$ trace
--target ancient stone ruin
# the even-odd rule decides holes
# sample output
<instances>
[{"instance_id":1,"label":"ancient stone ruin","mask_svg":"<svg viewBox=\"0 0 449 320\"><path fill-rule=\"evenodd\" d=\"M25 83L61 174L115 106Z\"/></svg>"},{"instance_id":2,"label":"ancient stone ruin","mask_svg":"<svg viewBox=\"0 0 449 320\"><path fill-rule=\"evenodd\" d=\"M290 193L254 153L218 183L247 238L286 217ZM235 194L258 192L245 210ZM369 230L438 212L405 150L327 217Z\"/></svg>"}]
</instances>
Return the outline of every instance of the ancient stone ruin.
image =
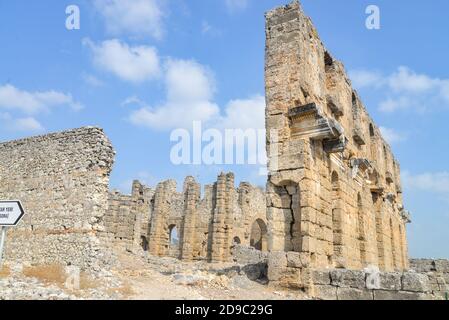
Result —
<instances>
[{"instance_id":1,"label":"ancient stone ruin","mask_svg":"<svg viewBox=\"0 0 449 320\"><path fill-rule=\"evenodd\" d=\"M27 213L18 227L9 229L6 247L6 259L36 264L49 264L58 263L75 265L84 269L96 270L110 266L113 260L110 241L103 222L108 206L109 178L115 155L111 143L101 129L89 127L4 143L0 144L0 199L16 199L21 201Z\"/></svg>"},{"instance_id":2,"label":"ancient stone ruin","mask_svg":"<svg viewBox=\"0 0 449 320\"><path fill-rule=\"evenodd\" d=\"M171 180L162 182L154 190L141 184L138 180L133 183L132 195L123 195L116 191L110 194L108 213L105 218L107 230L114 234L115 244L131 252L138 252L143 250L155 256L169 256L189 261L194 260L205 260L213 262L226 262L231 260L231 249L233 245L238 244L250 246L262 251L267 251L267 229L265 195L264 191L247 183L241 183L237 189L234 185L234 174L220 174L216 183L204 186L204 197L201 199L201 187L192 176L185 179L182 193L177 191L176 182Z\"/></svg>"},{"instance_id":3,"label":"ancient stone ruin","mask_svg":"<svg viewBox=\"0 0 449 320\"><path fill-rule=\"evenodd\" d=\"M364 107L345 72L343 65L326 50L309 18L305 16L297 1L290 5L276 9L267 14L266 37L266 118L268 139L269 177L267 188L269 227L269 251L299 252L315 268L331 267L353 269L362 269L368 266L377 266L383 271L404 270L408 268L406 225L409 221L409 216L403 205L399 165L390 148Z\"/></svg>"},{"instance_id":4,"label":"ancient stone ruin","mask_svg":"<svg viewBox=\"0 0 449 320\"><path fill-rule=\"evenodd\" d=\"M410 216L403 206L399 163L352 87L342 64L325 49L310 19L306 17L297 0L266 13L266 114L268 166L269 172L266 191L243 182L236 189L234 173L220 174L216 182L203 188L193 177L186 177L181 191L173 180L161 182L154 188L134 181L130 196L109 189L109 179L115 155L112 145L101 129L89 127L9 142L0 144L0 199L20 199L28 213L18 227L9 230L5 259L22 263L71 265L94 271L111 268L117 262L113 253L119 250L158 259L162 257L173 257L187 262L205 261L221 265L228 262L251 267L256 266L258 277L264 277L269 286L300 290L312 297L322 299L438 299L449 292L449 261L442 260L409 260L405 225L410 222Z\"/></svg>"}]
</instances>

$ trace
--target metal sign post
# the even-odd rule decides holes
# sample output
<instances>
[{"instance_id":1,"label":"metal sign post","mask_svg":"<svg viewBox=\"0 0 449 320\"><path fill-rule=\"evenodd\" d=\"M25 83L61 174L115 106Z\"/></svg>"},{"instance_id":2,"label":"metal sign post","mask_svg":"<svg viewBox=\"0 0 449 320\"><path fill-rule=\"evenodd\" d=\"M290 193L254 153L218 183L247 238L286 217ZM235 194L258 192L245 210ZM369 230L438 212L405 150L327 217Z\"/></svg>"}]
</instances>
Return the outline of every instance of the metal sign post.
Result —
<instances>
[{"instance_id":1,"label":"metal sign post","mask_svg":"<svg viewBox=\"0 0 449 320\"><path fill-rule=\"evenodd\" d=\"M2 266L3 250L5 241L6 239L6 232L7 228L2 226L0 228L1 232L0 239L0 269Z\"/></svg>"},{"instance_id":2,"label":"metal sign post","mask_svg":"<svg viewBox=\"0 0 449 320\"><path fill-rule=\"evenodd\" d=\"M20 222L23 217L25 213L22 205L20 201L0 201L0 229L1 233L0 238L0 267L2 266L2 262L4 245L6 240L6 232L9 227L15 227Z\"/></svg>"}]
</instances>

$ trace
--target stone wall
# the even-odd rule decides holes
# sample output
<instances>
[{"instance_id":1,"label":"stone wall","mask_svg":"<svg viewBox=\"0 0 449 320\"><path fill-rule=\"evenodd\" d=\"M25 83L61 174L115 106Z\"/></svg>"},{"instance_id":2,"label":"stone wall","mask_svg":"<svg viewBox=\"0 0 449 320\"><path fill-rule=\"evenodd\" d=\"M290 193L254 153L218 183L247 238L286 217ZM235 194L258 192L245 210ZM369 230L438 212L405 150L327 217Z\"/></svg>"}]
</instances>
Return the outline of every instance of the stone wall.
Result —
<instances>
[{"instance_id":1,"label":"stone wall","mask_svg":"<svg viewBox=\"0 0 449 320\"><path fill-rule=\"evenodd\" d=\"M141 248L148 249L148 234L151 200L154 195L154 190L143 185L137 181L133 181L132 195L125 195L115 190L109 194L109 205L107 213L105 217L105 225L107 230L113 234L116 246L120 246L127 251L136 252Z\"/></svg>"},{"instance_id":2,"label":"stone wall","mask_svg":"<svg viewBox=\"0 0 449 320\"><path fill-rule=\"evenodd\" d=\"M411 259L410 262L410 269L427 277L429 282L428 286L436 298L449 299L449 261L441 259L440 260L426 259Z\"/></svg>"},{"instance_id":3,"label":"stone wall","mask_svg":"<svg viewBox=\"0 0 449 320\"><path fill-rule=\"evenodd\" d=\"M363 105L346 74L342 63L333 58L323 45L310 19L306 17L297 0L289 4L266 13L266 115L269 167L267 190L269 245L271 251L295 252L307 255L311 268L322 268L331 267L361 270L367 266L376 266L385 271L404 270L408 268L406 225L409 221L409 214L403 207L399 164L386 141Z\"/></svg>"},{"instance_id":4,"label":"stone wall","mask_svg":"<svg viewBox=\"0 0 449 320\"><path fill-rule=\"evenodd\" d=\"M305 291L310 297L323 300L438 300L445 299L449 293L449 260L411 260L412 269L408 271L388 272L382 272L376 267L371 266L361 270L335 269L316 269L310 268L310 260L307 254L292 252L274 252L269 254L267 258L268 268L268 278L270 285Z\"/></svg>"},{"instance_id":5,"label":"stone wall","mask_svg":"<svg viewBox=\"0 0 449 320\"><path fill-rule=\"evenodd\" d=\"M84 128L8 142L0 144L0 199L20 200L25 208L26 214L18 226L9 229L6 245L6 260L37 264L49 264L58 263L96 270L108 265L112 262L111 250L108 246L110 241L104 226L104 218L108 205L109 176L114 160L114 152L110 142L101 129L92 127Z\"/></svg>"},{"instance_id":6,"label":"stone wall","mask_svg":"<svg viewBox=\"0 0 449 320\"><path fill-rule=\"evenodd\" d=\"M115 244L130 251L136 252L143 249L156 256L169 256L188 261L199 260L207 260L213 262L226 262L232 260L231 250L234 243L249 247L252 246L260 251L267 251L267 234L266 199L264 191L247 183L241 183L237 189L234 185L234 175L231 173L219 175L216 183L204 186L204 193L201 197L201 185L197 183L193 177L187 177L184 183L182 192L178 192L175 180L170 180L159 183L155 190L141 185L138 181L134 182L133 195L124 195L114 191L110 195L110 208L107 215L106 224L108 231L114 234ZM171 239L175 227L178 240Z\"/></svg>"}]
</instances>

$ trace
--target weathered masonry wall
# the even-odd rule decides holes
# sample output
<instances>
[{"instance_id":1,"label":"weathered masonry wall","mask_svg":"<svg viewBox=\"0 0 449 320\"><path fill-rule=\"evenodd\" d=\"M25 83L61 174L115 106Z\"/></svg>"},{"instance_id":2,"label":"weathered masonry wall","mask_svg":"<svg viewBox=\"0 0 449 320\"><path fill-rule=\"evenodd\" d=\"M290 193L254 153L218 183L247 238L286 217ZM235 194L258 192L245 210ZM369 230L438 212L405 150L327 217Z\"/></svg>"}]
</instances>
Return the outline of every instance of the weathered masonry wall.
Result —
<instances>
[{"instance_id":1,"label":"weathered masonry wall","mask_svg":"<svg viewBox=\"0 0 449 320\"><path fill-rule=\"evenodd\" d=\"M110 142L101 129L92 127L79 129L4 143L0 144L0 199L8 199L21 200L27 214L18 227L9 229L6 245L6 259L35 264L51 264L56 263L69 264L87 269L97 270L112 263L111 251L108 247L108 237L105 231L103 219L108 207L109 176L114 160L114 152Z\"/></svg>"},{"instance_id":2,"label":"weathered masonry wall","mask_svg":"<svg viewBox=\"0 0 449 320\"><path fill-rule=\"evenodd\" d=\"M310 297L323 300L443 300L449 297L449 260L410 260L411 269L407 271L381 272L377 267L369 267L362 270L353 270L332 268L322 269L316 269L310 268L310 260L307 254L294 252L275 252L269 253L266 259L268 266L268 278L272 287L280 286L285 288L305 290Z\"/></svg>"},{"instance_id":3,"label":"weathered masonry wall","mask_svg":"<svg viewBox=\"0 0 449 320\"><path fill-rule=\"evenodd\" d=\"M237 189L234 185L234 177L232 173L220 174L216 183L204 186L204 194L201 198L201 187L193 177L187 177L184 183L182 192L178 192L176 182L171 180L159 183L155 190L144 186L137 181L134 182L132 195L123 195L117 192L112 192L109 197L109 209L106 220L107 230L114 234L116 245L133 252L146 251L155 256L171 256L186 260L206 260L214 262L230 261L232 248L236 244L252 247L260 251L267 251L267 227L265 195L264 191L247 183L241 183Z\"/></svg>"},{"instance_id":4,"label":"weathered masonry wall","mask_svg":"<svg viewBox=\"0 0 449 320\"><path fill-rule=\"evenodd\" d=\"M304 259L310 260L310 268L342 268L360 270L368 266L377 266L384 271L402 271L408 268L406 225L409 221L409 214L403 207L399 164L380 132L363 105L346 74L342 63L333 58L323 45L311 21L303 12L298 1L266 13L266 114L269 167L269 177L267 187L267 198L269 225L269 251L294 252L301 253Z\"/></svg>"},{"instance_id":5,"label":"weathered masonry wall","mask_svg":"<svg viewBox=\"0 0 449 320\"><path fill-rule=\"evenodd\" d=\"M148 242L147 238L149 225L150 201L154 195L154 190L143 185L137 181L133 181L132 195L125 195L116 191L109 193L109 205L107 213L105 216L105 225L108 232L112 233L116 245L127 251L134 252L142 247L146 250L148 247Z\"/></svg>"}]
</instances>

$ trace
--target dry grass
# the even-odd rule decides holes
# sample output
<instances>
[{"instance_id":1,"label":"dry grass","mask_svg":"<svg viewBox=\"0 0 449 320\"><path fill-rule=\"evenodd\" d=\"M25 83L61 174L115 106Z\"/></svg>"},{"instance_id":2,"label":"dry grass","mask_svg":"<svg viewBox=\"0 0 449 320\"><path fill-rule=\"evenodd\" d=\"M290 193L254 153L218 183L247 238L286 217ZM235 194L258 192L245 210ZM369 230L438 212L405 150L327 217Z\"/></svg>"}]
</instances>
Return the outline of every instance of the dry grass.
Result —
<instances>
[{"instance_id":1,"label":"dry grass","mask_svg":"<svg viewBox=\"0 0 449 320\"><path fill-rule=\"evenodd\" d=\"M58 285L59 287L63 287L66 280L66 275L64 266L59 265L49 265L45 266L28 266L23 268L23 274L27 277L35 278L45 283Z\"/></svg>"},{"instance_id":2,"label":"dry grass","mask_svg":"<svg viewBox=\"0 0 449 320\"><path fill-rule=\"evenodd\" d=\"M65 288L65 286L67 279L67 274L64 266L58 265L48 265L44 266L32 266L23 268L23 273L26 277L30 277L35 278L47 284L51 284L56 285L61 288ZM82 272L80 274L80 280L79 289L82 290L94 289L100 287L100 281L93 278L86 273Z\"/></svg>"},{"instance_id":3,"label":"dry grass","mask_svg":"<svg viewBox=\"0 0 449 320\"><path fill-rule=\"evenodd\" d=\"M100 281L96 279L94 279L90 276L87 274L82 272L80 275L80 289L82 290L95 289L99 287L100 285Z\"/></svg>"},{"instance_id":4,"label":"dry grass","mask_svg":"<svg viewBox=\"0 0 449 320\"><path fill-rule=\"evenodd\" d=\"M0 278L8 278L6 277L10 276L11 272L9 266L6 265L1 268L0 269Z\"/></svg>"},{"instance_id":5,"label":"dry grass","mask_svg":"<svg viewBox=\"0 0 449 320\"><path fill-rule=\"evenodd\" d=\"M127 298L128 298L135 294L135 293L132 287L129 283L125 283L125 284L118 288L113 288L108 290L108 294L110 295L115 294L120 294L122 297Z\"/></svg>"}]
</instances>

